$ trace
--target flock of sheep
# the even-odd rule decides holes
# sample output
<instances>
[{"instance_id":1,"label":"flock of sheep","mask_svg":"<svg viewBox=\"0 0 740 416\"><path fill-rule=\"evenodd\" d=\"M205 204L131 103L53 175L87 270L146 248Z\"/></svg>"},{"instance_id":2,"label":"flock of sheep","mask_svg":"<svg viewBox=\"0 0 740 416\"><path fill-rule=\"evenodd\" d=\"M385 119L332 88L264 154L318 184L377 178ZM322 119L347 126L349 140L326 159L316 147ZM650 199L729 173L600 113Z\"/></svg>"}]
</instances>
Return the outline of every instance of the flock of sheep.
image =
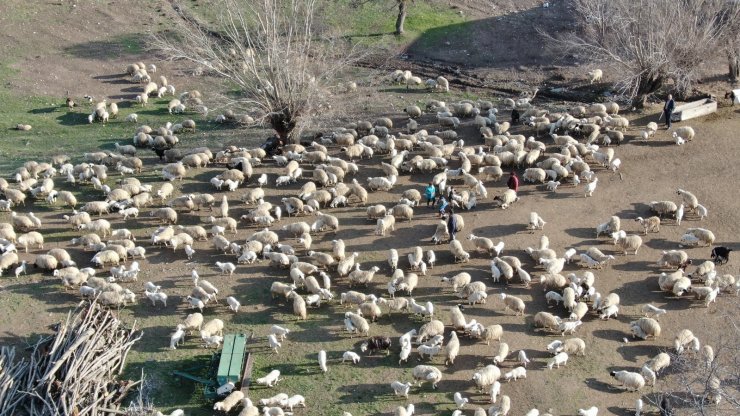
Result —
<instances>
[{"instance_id":1,"label":"flock of sheep","mask_svg":"<svg viewBox=\"0 0 740 416\"><path fill-rule=\"evenodd\" d=\"M292 143L270 158L261 148L183 149L176 134L196 128L194 120L157 127L136 126L131 145L115 144L115 152L89 152L78 157L56 156L45 162L28 161L0 183L0 211L10 211L9 222L0 223L0 274L12 273L17 277L29 272L29 263L61 280L62 286L114 307L127 306L143 296L155 306L167 307L168 296L156 282L146 282L138 296L132 289L152 247L160 247L190 261L211 262L197 252L211 249L230 257L211 264L226 277L245 272L257 262L266 261L277 270L270 289L275 307L285 304L299 320L308 319L313 308L346 309L342 325L350 336L368 337L359 352L398 352L399 365L406 365L414 348L425 363L413 367L411 381L395 380L389 385L393 394L408 397L413 386L426 383L435 390L443 377L440 366L452 366L462 347L460 338L497 344L490 364L473 372L471 388L485 394L484 400L470 392L454 392L455 415L462 415L465 408L490 402L487 410L477 406L475 416L509 415L512 402L501 383L526 379L530 361L525 350L510 348L501 324L486 325L464 315L466 308L482 307L505 284L537 285L554 312L536 312L532 322L544 332L573 335L593 317L607 320L620 314L620 295L599 292L596 273L615 258L594 246L580 253L571 248L558 253L543 234L537 246L504 255L505 243L474 234L451 240L446 221L440 220L430 241L443 249L415 247L407 254L391 248L386 255L391 275L386 279L379 266L362 267L363 252L354 252L337 236L343 229L340 219L330 212L340 207L354 207L352 212L376 223L375 236L393 235L399 222L413 220L422 198L418 190L395 191L400 175L421 174L443 194L452 185L458 190L450 204L454 207L458 232L466 230L463 212L474 209L479 200L491 199L501 209L513 208L520 198L513 189L492 188L508 170L522 169L524 182L540 183L553 193L564 183L585 187L584 196L593 196L600 176L619 172L621 163L610 144L621 144L630 121L620 115L616 102L574 107L570 112L554 113L531 104L536 93L496 104L490 101L428 102L425 107L406 106L407 124L397 127L390 118L356 122L324 133L308 146ZM659 276L659 288L677 297L693 296L709 306L722 294L740 292L740 283L733 275L719 273L713 260L693 265L685 250L664 251L657 265L667 270ZM663 221L680 223L684 216L707 217L707 210L691 192L678 188L679 205L671 201L650 201L654 216L637 218L644 235L626 233L617 215L595 226L596 238L605 235L619 253L635 256L649 233L659 233ZM224 320L203 318L224 293L192 268L192 292L185 299L190 312L171 334L169 348L174 349L194 333L205 347L218 347L223 340ZM490 281L474 281L467 271L440 278L449 285L453 306L440 307L413 299L414 290L439 262L468 262L474 255L490 258ZM282 415L306 404L304 396L282 393L254 402L229 382L218 390L227 396L212 408L225 413L242 406L241 415ZM44 253L43 223L31 210L34 205L44 203L73 210L63 217L81 235L70 242L70 251L58 247ZM670 355L659 352L638 370L611 371L611 375L629 391L653 385L661 371L670 365ZM586 343L578 337L550 342L546 371L554 371L586 353ZM149 97L176 93L162 75L159 85L150 80L157 67L140 63L129 66L126 73L146 86L136 101L146 105ZM645 340L662 336L658 316L667 311L646 303L642 309L646 316L631 322L625 331ZM373 334L373 323L396 313L406 313L427 322L402 334ZM183 178L209 167L217 170L207 184L221 196L195 192L172 197ZM685 329L675 336L676 353L698 353L711 364L714 351ZM143 148L153 148L165 164L157 167L162 183L143 183L135 176L149 169L138 156ZM190 110L205 116L208 112L197 91L182 94L166 107L171 114ZM395 71L389 81L449 92L449 84L443 76L423 82L408 71ZM716 236L705 228L688 228L678 244L713 246ZM264 338L277 355L292 332L285 324L274 324ZM118 114L117 105L103 101L93 106L90 122L108 122ZM494 296L513 314L526 316L527 305L522 298L500 292ZM511 134L512 124L498 119L498 113L516 108L521 114L522 134ZM150 218L160 224L150 235L135 235L125 227ZM542 232L547 222L536 212L521 214L527 229ZM253 384L274 388L286 373L275 370L253 380ZM299 183L293 195L274 199L265 190ZM216 122L250 123L254 119L229 113L216 116ZM693 128L678 128L674 133L677 143L694 139ZM239 293L225 297L230 312L240 313ZM462 125L475 125L478 137L461 137L456 130ZM362 358L356 351L344 351L341 363L357 364ZM328 372L327 350L316 351L319 371ZM392 203L366 206L371 191ZM78 267L69 252L79 259L89 252L90 267ZM414 415L414 404L397 407L395 415ZM318 252L313 243L329 238L332 249ZM259 171L268 164L281 171L275 179ZM718 246L715 260L727 262L730 251ZM653 122L637 138L650 139L657 129ZM577 410L579 415L596 416L598 407ZM38 250L32 260L21 261L19 254ZM382 287L388 292L380 297L368 292ZM431 131L419 128L433 118ZM198 224L177 225L183 217ZM526 416L546 415L533 408ZM642 400L636 400L636 415L642 410ZM210 217L195 215L208 208ZM57 190L60 181L71 190ZM565 272L579 265L586 270ZM589 74L592 83L602 74ZM375 177L360 172L373 169ZM125 119L137 123L134 113ZM238 231L257 227L245 235Z\"/></svg>"}]
</instances>

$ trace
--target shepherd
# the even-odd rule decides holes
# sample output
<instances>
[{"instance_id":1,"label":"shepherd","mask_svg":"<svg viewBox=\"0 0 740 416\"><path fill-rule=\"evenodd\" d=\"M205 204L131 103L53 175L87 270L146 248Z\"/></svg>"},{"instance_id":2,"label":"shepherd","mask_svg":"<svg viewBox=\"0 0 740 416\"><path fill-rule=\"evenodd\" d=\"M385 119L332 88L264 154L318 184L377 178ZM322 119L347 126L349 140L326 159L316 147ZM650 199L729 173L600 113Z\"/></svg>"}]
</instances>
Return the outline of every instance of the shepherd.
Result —
<instances>
[{"instance_id":1,"label":"shepherd","mask_svg":"<svg viewBox=\"0 0 740 416\"><path fill-rule=\"evenodd\" d=\"M507 184L508 188L515 191L516 192L518 192L519 183L519 179L516 174L516 172L512 170L510 174L510 178L508 179Z\"/></svg>"},{"instance_id":2,"label":"shepherd","mask_svg":"<svg viewBox=\"0 0 740 416\"><path fill-rule=\"evenodd\" d=\"M448 232L450 235L450 241L455 240L455 235L457 227L457 222L454 214L454 210L450 207L449 214L447 224Z\"/></svg>"},{"instance_id":3,"label":"shepherd","mask_svg":"<svg viewBox=\"0 0 740 416\"><path fill-rule=\"evenodd\" d=\"M675 102L671 94L669 94L664 105L663 114L665 118L666 128L668 131L671 127L671 117L673 112L675 108Z\"/></svg>"}]
</instances>

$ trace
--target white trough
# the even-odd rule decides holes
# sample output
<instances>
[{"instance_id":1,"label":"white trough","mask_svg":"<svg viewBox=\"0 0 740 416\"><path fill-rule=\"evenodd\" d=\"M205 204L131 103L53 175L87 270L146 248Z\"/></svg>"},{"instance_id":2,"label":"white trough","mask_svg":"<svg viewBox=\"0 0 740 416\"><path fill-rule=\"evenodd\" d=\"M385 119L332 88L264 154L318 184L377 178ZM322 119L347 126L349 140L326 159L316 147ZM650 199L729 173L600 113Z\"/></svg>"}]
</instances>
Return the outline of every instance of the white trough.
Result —
<instances>
[{"instance_id":1,"label":"white trough","mask_svg":"<svg viewBox=\"0 0 740 416\"><path fill-rule=\"evenodd\" d=\"M675 122L679 121L683 121L707 115L717 111L717 102L710 98L695 101L677 106L671 116L671 120Z\"/></svg>"}]
</instances>

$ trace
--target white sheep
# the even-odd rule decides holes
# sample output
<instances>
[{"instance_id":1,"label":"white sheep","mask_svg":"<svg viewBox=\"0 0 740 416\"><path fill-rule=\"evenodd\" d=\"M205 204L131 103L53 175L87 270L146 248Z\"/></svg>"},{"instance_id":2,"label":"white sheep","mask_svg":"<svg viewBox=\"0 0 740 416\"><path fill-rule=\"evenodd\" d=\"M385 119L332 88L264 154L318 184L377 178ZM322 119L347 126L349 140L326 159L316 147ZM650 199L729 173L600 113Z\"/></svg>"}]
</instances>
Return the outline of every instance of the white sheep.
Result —
<instances>
[{"instance_id":1,"label":"white sheep","mask_svg":"<svg viewBox=\"0 0 740 416\"><path fill-rule=\"evenodd\" d=\"M280 374L281 374L279 370L273 370L265 376L255 380L256 384L265 386L272 387L277 384L280 379Z\"/></svg>"},{"instance_id":2,"label":"white sheep","mask_svg":"<svg viewBox=\"0 0 740 416\"><path fill-rule=\"evenodd\" d=\"M236 270L236 266L233 263L229 262L216 262L215 265L221 270L221 274L228 274L229 276L233 275L234 271Z\"/></svg>"},{"instance_id":3,"label":"white sheep","mask_svg":"<svg viewBox=\"0 0 740 416\"><path fill-rule=\"evenodd\" d=\"M590 408L586 409L579 409L578 412L578 416L597 416L598 414L598 409L595 405Z\"/></svg>"},{"instance_id":4,"label":"white sheep","mask_svg":"<svg viewBox=\"0 0 740 416\"><path fill-rule=\"evenodd\" d=\"M569 358L567 353L563 352L560 352L553 357L553 358L548 361L547 366L548 369L553 369L553 367L559 368L561 364L565 366L567 363L568 358Z\"/></svg>"},{"instance_id":5,"label":"white sheep","mask_svg":"<svg viewBox=\"0 0 740 416\"><path fill-rule=\"evenodd\" d=\"M640 389L645 386L645 380L643 376L639 373L631 372L624 370L619 371L611 371L610 375L615 378L629 391L636 391Z\"/></svg>"}]
</instances>

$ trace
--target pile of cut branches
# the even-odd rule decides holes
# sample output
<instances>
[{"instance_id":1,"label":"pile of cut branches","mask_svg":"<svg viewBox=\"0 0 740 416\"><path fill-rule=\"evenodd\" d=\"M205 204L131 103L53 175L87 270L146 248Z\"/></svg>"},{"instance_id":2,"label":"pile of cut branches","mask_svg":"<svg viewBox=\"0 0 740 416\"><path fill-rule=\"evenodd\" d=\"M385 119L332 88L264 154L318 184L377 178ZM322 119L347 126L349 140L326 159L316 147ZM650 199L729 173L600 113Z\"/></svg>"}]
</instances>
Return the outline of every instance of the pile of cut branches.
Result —
<instances>
[{"instance_id":1,"label":"pile of cut branches","mask_svg":"<svg viewBox=\"0 0 740 416\"><path fill-rule=\"evenodd\" d=\"M142 381L116 380L116 376L121 373L128 353L135 342L144 334L132 328L125 328L112 312L94 301L85 301L68 314L66 321L53 326L55 333L42 338L31 347L30 357L17 359L15 348L3 346L0 350L0 415L92 415L114 413L125 414L125 412L117 412L127 394Z\"/></svg>"}]
</instances>

